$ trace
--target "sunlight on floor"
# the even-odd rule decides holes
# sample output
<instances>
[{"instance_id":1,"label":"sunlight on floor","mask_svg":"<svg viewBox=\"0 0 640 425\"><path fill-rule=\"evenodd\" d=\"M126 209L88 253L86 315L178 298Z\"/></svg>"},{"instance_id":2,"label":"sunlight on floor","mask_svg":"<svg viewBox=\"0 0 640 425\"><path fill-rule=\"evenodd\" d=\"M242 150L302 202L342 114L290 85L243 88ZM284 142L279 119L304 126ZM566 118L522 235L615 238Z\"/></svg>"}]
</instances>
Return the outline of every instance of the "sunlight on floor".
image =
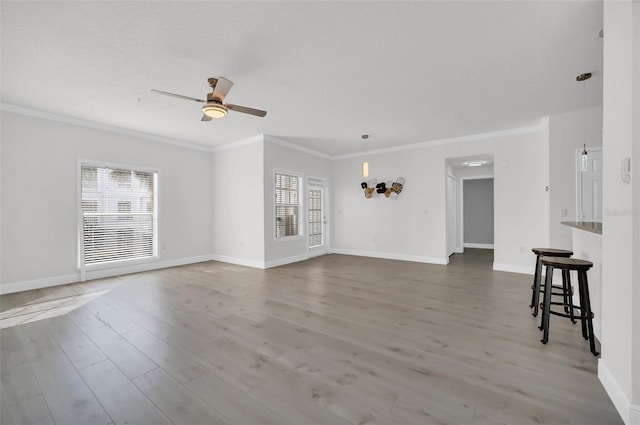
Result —
<instances>
[{"instance_id":1,"label":"sunlight on floor","mask_svg":"<svg viewBox=\"0 0 640 425\"><path fill-rule=\"evenodd\" d=\"M53 300L36 300L24 305L4 311L0 315L0 329L3 329L22 324L54 317L66 314L93 300L110 291L110 289L89 293L75 295Z\"/></svg>"}]
</instances>

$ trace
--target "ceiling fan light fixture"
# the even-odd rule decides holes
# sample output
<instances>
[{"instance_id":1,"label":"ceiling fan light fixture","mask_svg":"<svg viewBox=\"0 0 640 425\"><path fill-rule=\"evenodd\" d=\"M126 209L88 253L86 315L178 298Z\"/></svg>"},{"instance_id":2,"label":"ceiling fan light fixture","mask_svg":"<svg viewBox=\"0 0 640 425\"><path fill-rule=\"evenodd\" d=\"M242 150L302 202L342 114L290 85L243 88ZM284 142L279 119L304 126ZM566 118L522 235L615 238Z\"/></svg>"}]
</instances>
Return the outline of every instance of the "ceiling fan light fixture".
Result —
<instances>
[{"instance_id":1,"label":"ceiling fan light fixture","mask_svg":"<svg viewBox=\"0 0 640 425\"><path fill-rule=\"evenodd\" d=\"M223 118L227 116L228 110L224 105L215 103L206 103L202 108L202 112L207 116L214 119Z\"/></svg>"}]
</instances>

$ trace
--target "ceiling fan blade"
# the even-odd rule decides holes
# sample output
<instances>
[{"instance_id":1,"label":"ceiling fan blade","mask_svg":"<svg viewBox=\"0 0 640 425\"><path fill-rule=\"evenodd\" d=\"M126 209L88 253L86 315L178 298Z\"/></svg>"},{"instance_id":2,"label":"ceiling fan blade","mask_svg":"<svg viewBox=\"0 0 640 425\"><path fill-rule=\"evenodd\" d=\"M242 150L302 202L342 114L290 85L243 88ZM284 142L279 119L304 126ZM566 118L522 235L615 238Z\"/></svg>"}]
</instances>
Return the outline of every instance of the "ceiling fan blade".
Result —
<instances>
[{"instance_id":1,"label":"ceiling fan blade","mask_svg":"<svg viewBox=\"0 0 640 425\"><path fill-rule=\"evenodd\" d=\"M210 121L213 119L205 114L203 114L201 120L202 121Z\"/></svg>"},{"instance_id":2,"label":"ceiling fan blade","mask_svg":"<svg viewBox=\"0 0 640 425\"><path fill-rule=\"evenodd\" d=\"M223 102L227 94L233 85L233 82L223 77L218 77L212 95L213 98Z\"/></svg>"},{"instance_id":3,"label":"ceiling fan blade","mask_svg":"<svg viewBox=\"0 0 640 425\"><path fill-rule=\"evenodd\" d=\"M198 102L202 103L206 103L206 101L204 100L199 99L187 96L181 95L163 91L153 89L149 90L154 93L160 94L173 97L180 98L185 100L189 100Z\"/></svg>"},{"instance_id":4,"label":"ceiling fan blade","mask_svg":"<svg viewBox=\"0 0 640 425\"><path fill-rule=\"evenodd\" d=\"M265 111L247 107L237 105L229 104L225 104L224 106L228 109L234 111L249 114L256 116L262 117L266 116L267 112Z\"/></svg>"}]
</instances>

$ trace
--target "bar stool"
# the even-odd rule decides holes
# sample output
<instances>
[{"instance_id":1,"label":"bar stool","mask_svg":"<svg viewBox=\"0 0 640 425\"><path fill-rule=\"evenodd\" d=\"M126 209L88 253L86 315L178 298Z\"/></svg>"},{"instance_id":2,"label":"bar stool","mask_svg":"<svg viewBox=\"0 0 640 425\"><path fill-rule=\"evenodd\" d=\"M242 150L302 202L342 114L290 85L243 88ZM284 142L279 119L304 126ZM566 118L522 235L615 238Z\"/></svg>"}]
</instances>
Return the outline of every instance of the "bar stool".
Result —
<instances>
[{"instance_id":1,"label":"bar stool","mask_svg":"<svg viewBox=\"0 0 640 425\"><path fill-rule=\"evenodd\" d=\"M544 345L548 342L549 328L549 320L551 314L581 320L582 326L582 334L584 338L589 340L591 353L595 356L599 355L595 346L595 339L593 331L593 314L591 309L588 283L587 276L587 271L593 266L592 262L580 259L561 257L542 257L540 260L541 265L546 267L545 288L552 288L553 272L554 268L562 270L563 274L573 270L577 272L579 289L579 306L573 306L573 300L568 300L572 307L580 310L580 314L577 316L572 313L568 314L557 312L551 310L551 305L562 305L566 307L566 303L551 302L551 291L545 290L544 302L542 305L542 323L540 328L544 333L541 341Z\"/></svg>"},{"instance_id":2,"label":"bar stool","mask_svg":"<svg viewBox=\"0 0 640 425\"><path fill-rule=\"evenodd\" d=\"M539 295L543 284L541 284L541 277L542 267L540 263L540 258L544 256L559 257L570 257L573 255L573 251L568 250L549 248L532 248L532 252L536 254L536 262L533 285L532 286L532 297L530 307L534 309L532 314L535 318L538 314L539 300ZM565 286L565 277L563 273L563 293L553 293L553 295L563 295L567 302L567 289ZM569 291L571 287L569 281L568 285Z\"/></svg>"}]
</instances>

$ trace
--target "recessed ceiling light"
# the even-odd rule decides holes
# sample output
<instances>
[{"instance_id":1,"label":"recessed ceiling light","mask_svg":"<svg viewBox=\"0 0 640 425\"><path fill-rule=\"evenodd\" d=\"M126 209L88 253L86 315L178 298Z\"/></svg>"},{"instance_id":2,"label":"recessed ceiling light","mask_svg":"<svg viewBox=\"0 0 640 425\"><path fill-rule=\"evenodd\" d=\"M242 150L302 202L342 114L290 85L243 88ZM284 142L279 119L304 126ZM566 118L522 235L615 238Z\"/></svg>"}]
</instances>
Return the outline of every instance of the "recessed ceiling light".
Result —
<instances>
[{"instance_id":1,"label":"recessed ceiling light","mask_svg":"<svg viewBox=\"0 0 640 425\"><path fill-rule=\"evenodd\" d=\"M470 167L475 167L484 165L485 161L479 160L475 160L471 161L465 162L466 165Z\"/></svg>"}]
</instances>

